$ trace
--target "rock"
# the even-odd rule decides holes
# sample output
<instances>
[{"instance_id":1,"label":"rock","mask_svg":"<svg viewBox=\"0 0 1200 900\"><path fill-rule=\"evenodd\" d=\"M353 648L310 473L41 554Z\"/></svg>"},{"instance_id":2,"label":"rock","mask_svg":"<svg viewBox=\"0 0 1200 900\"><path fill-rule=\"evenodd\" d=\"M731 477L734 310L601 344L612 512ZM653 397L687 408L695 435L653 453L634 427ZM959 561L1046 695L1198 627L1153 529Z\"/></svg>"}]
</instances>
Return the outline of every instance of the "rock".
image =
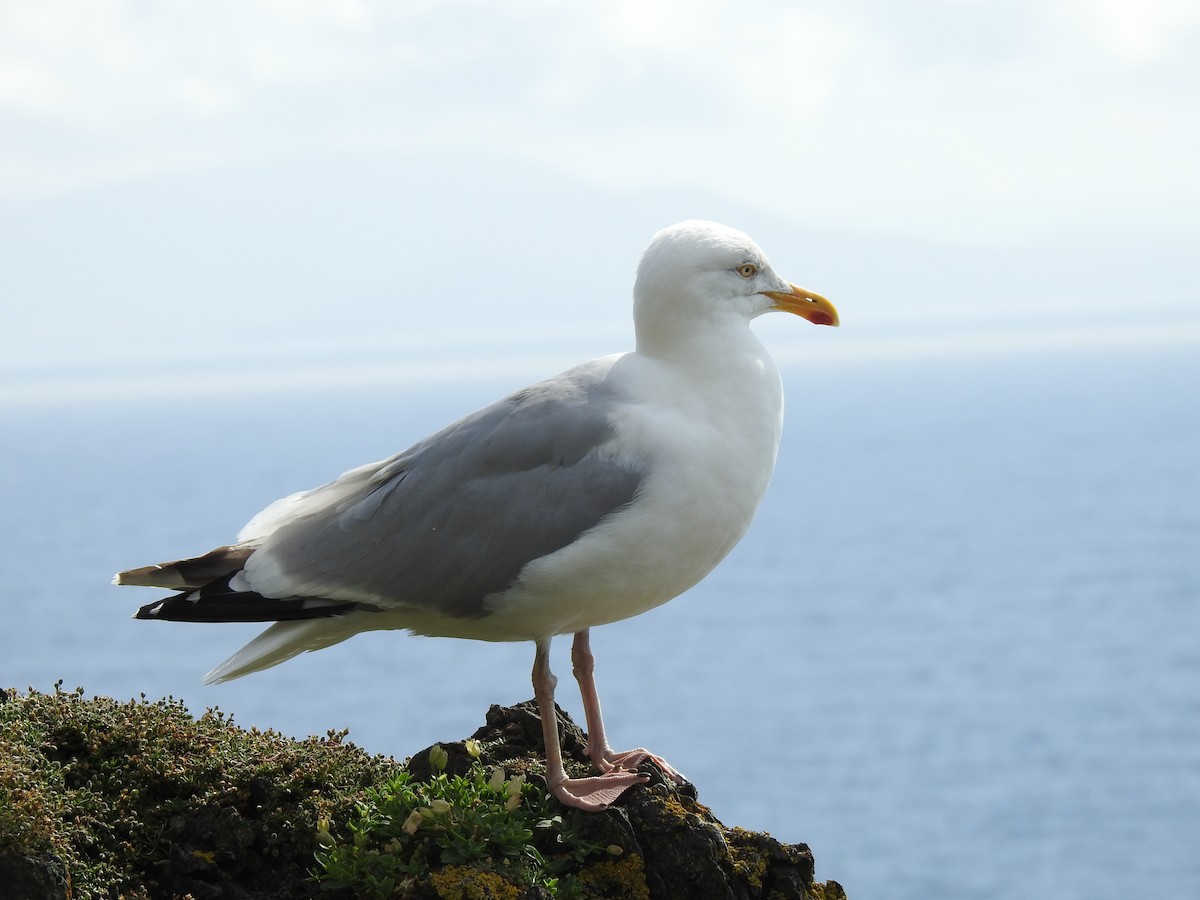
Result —
<instances>
[{"instance_id":1,"label":"rock","mask_svg":"<svg viewBox=\"0 0 1200 900\"><path fill-rule=\"evenodd\" d=\"M69 894L68 882L61 862L52 856L37 858L26 857L15 853L8 854L0 853L0 898L16 900L68 900Z\"/></svg>"},{"instance_id":2,"label":"rock","mask_svg":"<svg viewBox=\"0 0 1200 900\"><path fill-rule=\"evenodd\" d=\"M439 778L427 749L401 765L343 742L344 733L295 741L272 732L242 729L216 710L194 719L178 700L118 702L57 690L52 694L6 692L0 706L0 900L57 900L80 896L189 897L193 900L299 900L303 898L386 897L541 900L559 892L581 900L600 898L719 900L845 900L837 882L814 883L812 855L805 844L784 844L767 835L724 826L699 801L692 785L676 786L650 763L643 768L651 781L628 791L608 810L591 814L564 807L527 785L514 800L535 823L518 832L516 857L450 858L424 848L405 861L400 875L376 880L314 881L317 851L332 844L373 862L398 849L360 847L351 820L379 798L378 788L400 777L415 785ZM434 757L447 775L474 773L490 802L497 802L503 829L516 827L503 793L485 785L482 770L544 788L541 728L535 705L531 701L511 707L492 706L483 725L469 740L442 743ZM588 772L582 731L560 710L559 719L564 757L573 775ZM532 859L542 866L538 880L516 876Z\"/></svg>"},{"instance_id":3,"label":"rock","mask_svg":"<svg viewBox=\"0 0 1200 900\"><path fill-rule=\"evenodd\" d=\"M692 784L677 786L649 761L640 770L651 778L647 785L626 791L611 808L597 814L565 809L562 814L571 817L574 831L583 840L619 848L623 870L619 876L626 894L618 892L611 896L640 896L660 900L687 898L694 900L728 900L824 898L830 900L846 896L837 882L814 884L814 859L807 844L783 844L769 835L724 826L699 800ZM535 702L531 700L512 707L491 706L484 725L470 737L483 748L479 762L527 773L539 782L542 748L541 725ZM590 765L584 753L587 737L562 709L557 710L564 760L573 774L586 775ZM463 741L439 745L448 753L447 773L464 775L475 761ZM429 749L415 754L406 766L416 779L426 780L432 776ZM611 862L604 872L615 874Z\"/></svg>"}]
</instances>

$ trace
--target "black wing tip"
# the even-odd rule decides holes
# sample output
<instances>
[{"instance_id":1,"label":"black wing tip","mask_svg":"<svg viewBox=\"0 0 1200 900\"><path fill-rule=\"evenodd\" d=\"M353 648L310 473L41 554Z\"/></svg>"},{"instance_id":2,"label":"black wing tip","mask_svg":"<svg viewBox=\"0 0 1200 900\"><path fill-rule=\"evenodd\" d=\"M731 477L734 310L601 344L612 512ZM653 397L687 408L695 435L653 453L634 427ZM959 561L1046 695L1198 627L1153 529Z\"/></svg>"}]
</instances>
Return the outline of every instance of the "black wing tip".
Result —
<instances>
[{"instance_id":1,"label":"black wing tip","mask_svg":"<svg viewBox=\"0 0 1200 900\"><path fill-rule=\"evenodd\" d=\"M344 614L357 606L354 602L329 600L322 598L268 598L256 593L218 590L210 594L202 590L179 593L143 606L133 615L134 619L217 623L226 622L275 622L327 617Z\"/></svg>"},{"instance_id":2,"label":"black wing tip","mask_svg":"<svg viewBox=\"0 0 1200 900\"><path fill-rule=\"evenodd\" d=\"M142 620L155 619L159 618L159 614L168 597L140 607L131 618Z\"/></svg>"}]
</instances>

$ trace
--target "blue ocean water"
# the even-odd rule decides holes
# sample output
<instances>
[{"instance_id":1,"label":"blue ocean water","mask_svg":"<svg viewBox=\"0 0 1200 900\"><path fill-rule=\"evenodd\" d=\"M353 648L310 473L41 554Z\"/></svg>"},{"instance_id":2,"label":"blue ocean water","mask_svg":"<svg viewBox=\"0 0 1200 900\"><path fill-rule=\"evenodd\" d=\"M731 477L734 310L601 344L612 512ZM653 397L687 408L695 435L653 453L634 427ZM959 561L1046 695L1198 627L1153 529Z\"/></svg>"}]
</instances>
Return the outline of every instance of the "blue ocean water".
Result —
<instances>
[{"instance_id":1,"label":"blue ocean water","mask_svg":"<svg viewBox=\"0 0 1200 900\"><path fill-rule=\"evenodd\" d=\"M961 358L830 361L785 370L789 419L775 479L750 535L704 583L664 608L594 632L599 681L614 744L650 746L690 776L721 820L811 844L821 878L839 879L853 898L1004 898L1033 891L1060 899L1200 896L1200 360L1193 349L1106 348ZM267 502L404 446L495 396L490 387L400 388L79 403L0 410L0 569L3 573L0 685L48 690L59 677L94 694L183 697L195 713L216 704L242 723L303 735L344 727L367 750L404 756L434 741L463 737L480 724L489 703L527 699L533 647L367 635L232 684L204 688L197 678L257 632L256 626L159 625L126 618L155 592L109 586L113 571L215 547ZM563 707L580 715L562 639L555 658Z\"/></svg>"}]
</instances>

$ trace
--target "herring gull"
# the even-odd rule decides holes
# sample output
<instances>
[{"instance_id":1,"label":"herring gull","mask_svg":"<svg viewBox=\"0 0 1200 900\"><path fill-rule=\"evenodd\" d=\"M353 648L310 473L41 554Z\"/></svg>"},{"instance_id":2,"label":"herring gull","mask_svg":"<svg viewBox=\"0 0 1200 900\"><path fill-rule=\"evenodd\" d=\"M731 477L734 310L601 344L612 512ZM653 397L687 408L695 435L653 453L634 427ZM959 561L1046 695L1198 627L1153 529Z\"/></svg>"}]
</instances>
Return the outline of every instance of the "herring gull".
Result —
<instances>
[{"instance_id":1,"label":"herring gull","mask_svg":"<svg viewBox=\"0 0 1200 900\"><path fill-rule=\"evenodd\" d=\"M278 500L254 517L232 543L200 556L121 572L114 582L179 591L139 609L135 618L179 621L275 623L204 677L205 683L230 680L370 630L401 628L420 635L536 643L532 680L545 740L547 788L562 803L587 810L604 809L629 787L647 780L635 767L650 758L677 782L683 776L644 749L614 752L605 737L589 642L589 629L649 611L696 585L745 534L772 474L782 426L782 387L777 367L748 326L759 314L784 310L821 325L838 325L837 311L825 298L780 279L756 244L739 231L710 222L687 221L656 233L640 260L633 292L636 350L592 360L506 397L383 461L356 468L325 485ZM599 775L568 778L559 743L549 651L553 636L573 633L572 661L586 716L588 754Z\"/></svg>"}]
</instances>

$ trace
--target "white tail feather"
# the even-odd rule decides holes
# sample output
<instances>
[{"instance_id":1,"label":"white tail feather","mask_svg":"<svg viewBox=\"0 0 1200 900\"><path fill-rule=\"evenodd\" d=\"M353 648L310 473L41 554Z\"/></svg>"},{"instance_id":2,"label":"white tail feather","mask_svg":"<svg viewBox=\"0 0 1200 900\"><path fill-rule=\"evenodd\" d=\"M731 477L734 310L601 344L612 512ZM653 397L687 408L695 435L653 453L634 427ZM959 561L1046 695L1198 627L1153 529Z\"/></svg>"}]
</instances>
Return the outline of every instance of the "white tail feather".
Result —
<instances>
[{"instance_id":1,"label":"white tail feather","mask_svg":"<svg viewBox=\"0 0 1200 900\"><path fill-rule=\"evenodd\" d=\"M277 665L303 652L318 650L340 642L363 630L365 625L358 619L363 613L350 613L339 616L279 622L269 627L234 654L203 677L205 684L224 682Z\"/></svg>"}]
</instances>

